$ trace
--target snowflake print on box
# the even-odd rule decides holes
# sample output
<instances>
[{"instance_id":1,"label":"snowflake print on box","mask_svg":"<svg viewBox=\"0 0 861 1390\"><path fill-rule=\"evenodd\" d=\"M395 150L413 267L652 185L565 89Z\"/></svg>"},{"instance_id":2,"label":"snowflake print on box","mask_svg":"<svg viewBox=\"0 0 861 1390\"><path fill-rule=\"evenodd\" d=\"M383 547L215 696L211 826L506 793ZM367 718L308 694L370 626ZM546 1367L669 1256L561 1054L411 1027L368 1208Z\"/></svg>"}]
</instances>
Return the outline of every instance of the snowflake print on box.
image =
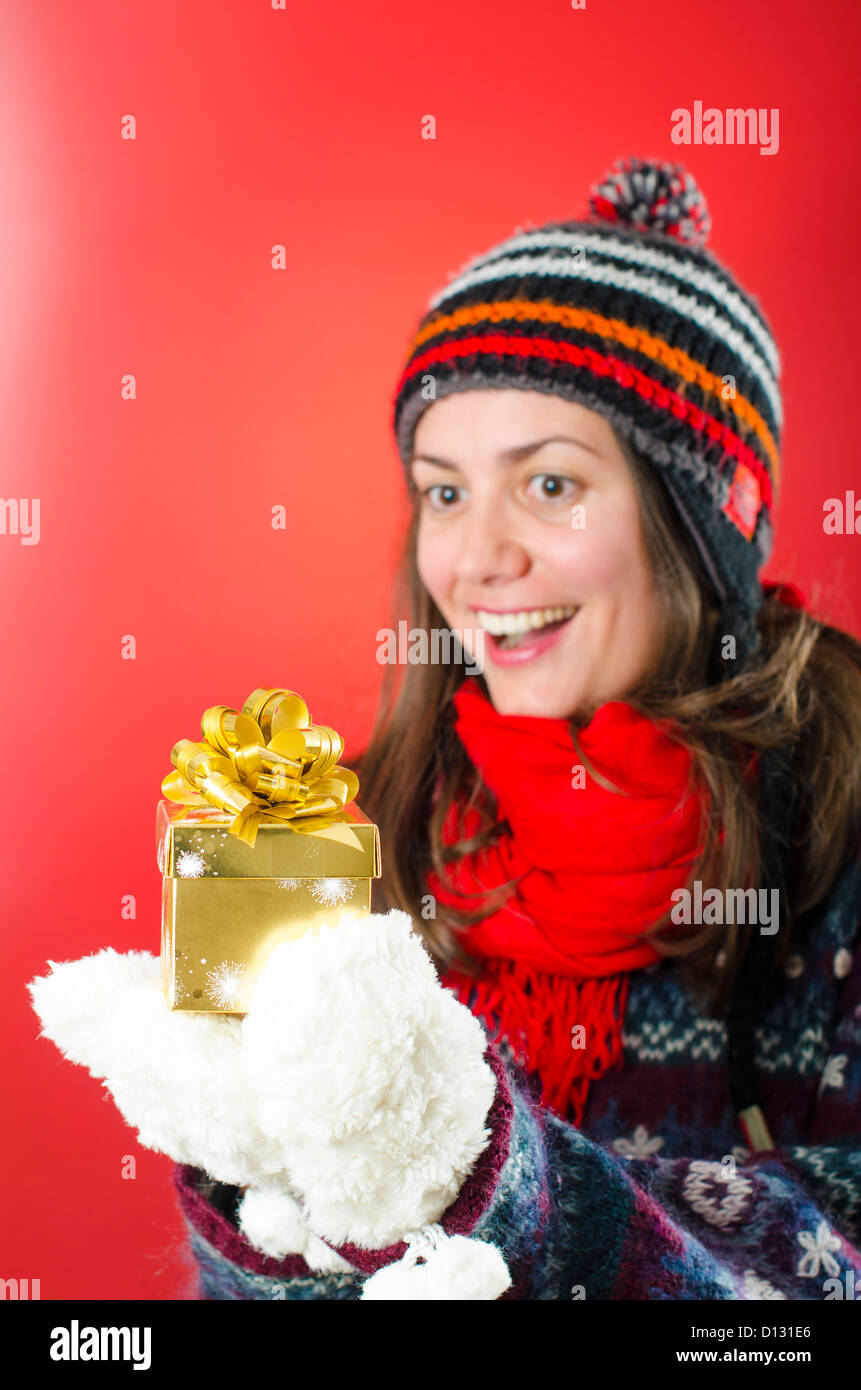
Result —
<instances>
[{"instance_id":1,"label":"snowflake print on box","mask_svg":"<svg viewBox=\"0 0 861 1390\"><path fill-rule=\"evenodd\" d=\"M205 874L206 862L202 853L198 851L184 851L180 852L177 858L176 869L177 876L183 878L199 878Z\"/></svg>"},{"instance_id":2,"label":"snowflake print on box","mask_svg":"<svg viewBox=\"0 0 861 1390\"><path fill-rule=\"evenodd\" d=\"M278 886L283 890L291 892L296 891L302 882L301 878L291 877L277 879Z\"/></svg>"},{"instance_id":3,"label":"snowflake print on box","mask_svg":"<svg viewBox=\"0 0 861 1390\"><path fill-rule=\"evenodd\" d=\"M311 894L317 902L327 906L341 905L352 897L355 885L352 879L335 877L316 879L312 881L310 887Z\"/></svg>"},{"instance_id":4,"label":"snowflake print on box","mask_svg":"<svg viewBox=\"0 0 861 1390\"><path fill-rule=\"evenodd\" d=\"M235 1007L241 999L246 979L246 972L244 966L232 961L224 961L207 973L208 992L213 1001L223 1009L230 1009Z\"/></svg>"}]
</instances>

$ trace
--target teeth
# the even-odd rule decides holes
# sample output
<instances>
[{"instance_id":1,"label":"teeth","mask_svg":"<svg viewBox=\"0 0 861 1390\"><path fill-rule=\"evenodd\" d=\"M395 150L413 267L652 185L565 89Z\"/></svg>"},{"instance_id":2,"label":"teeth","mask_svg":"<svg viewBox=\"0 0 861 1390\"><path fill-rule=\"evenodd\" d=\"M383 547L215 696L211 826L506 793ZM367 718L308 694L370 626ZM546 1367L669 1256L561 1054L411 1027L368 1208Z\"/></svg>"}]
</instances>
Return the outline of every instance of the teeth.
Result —
<instances>
[{"instance_id":1,"label":"teeth","mask_svg":"<svg viewBox=\"0 0 861 1390\"><path fill-rule=\"evenodd\" d=\"M550 623L573 616L576 610L573 606L566 606L504 614L477 610L476 617L478 622L486 631L495 636L514 635L540 628Z\"/></svg>"}]
</instances>

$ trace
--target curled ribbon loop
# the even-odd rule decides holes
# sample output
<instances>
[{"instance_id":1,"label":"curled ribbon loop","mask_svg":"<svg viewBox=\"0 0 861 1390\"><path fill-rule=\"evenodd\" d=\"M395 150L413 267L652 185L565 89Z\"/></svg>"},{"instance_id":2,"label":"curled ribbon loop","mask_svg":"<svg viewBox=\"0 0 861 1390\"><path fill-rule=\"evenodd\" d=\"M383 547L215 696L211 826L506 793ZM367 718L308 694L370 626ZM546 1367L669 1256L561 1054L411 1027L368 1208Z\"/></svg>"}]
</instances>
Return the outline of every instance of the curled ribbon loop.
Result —
<instances>
[{"instance_id":1,"label":"curled ribbon loop","mask_svg":"<svg viewBox=\"0 0 861 1390\"><path fill-rule=\"evenodd\" d=\"M240 711L219 704L204 711L201 722L204 742L181 739L169 754L175 770L164 778L161 791L166 798L188 806L209 805L234 816L228 831L253 847L261 823L301 820L295 829L317 829L335 822L344 806L355 798L359 784L357 774L337 763L345 743L332 727L312 724L305 702L293 691L274 687L254 689Z\"/></svg>"}]
</instances>

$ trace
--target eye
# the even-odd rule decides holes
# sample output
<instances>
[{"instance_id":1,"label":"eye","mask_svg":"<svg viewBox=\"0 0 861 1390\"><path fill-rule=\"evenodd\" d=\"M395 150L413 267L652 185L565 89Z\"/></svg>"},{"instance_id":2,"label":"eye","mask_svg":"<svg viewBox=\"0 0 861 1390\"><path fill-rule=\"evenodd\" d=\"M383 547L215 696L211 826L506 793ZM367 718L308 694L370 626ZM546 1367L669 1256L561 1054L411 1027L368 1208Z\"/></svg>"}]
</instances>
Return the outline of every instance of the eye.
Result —
<instances>
[{"instance_id":1,"label":"eye","mask_svg":"<svg viewBox=\"0 0 861 1390\"><path fill-rule=\"evenodd\" d=\"M432 509L437 510L451 509L458 500L461 489L451 484L435 484L423 490L421 495Z\"/></svg>"},{"instance_id":2,"label":"eye","mask_svg":"<svg viewBox=\"0 0 861 1390\"><path fill-rule=\"evenodd\" d=\"M549 474L538 474L530 478L526 486L527 495L539 501L552 503L561 500L570 501L577 490L579 485L572 479L565 476Z\"/></svg>"}]
</instances>

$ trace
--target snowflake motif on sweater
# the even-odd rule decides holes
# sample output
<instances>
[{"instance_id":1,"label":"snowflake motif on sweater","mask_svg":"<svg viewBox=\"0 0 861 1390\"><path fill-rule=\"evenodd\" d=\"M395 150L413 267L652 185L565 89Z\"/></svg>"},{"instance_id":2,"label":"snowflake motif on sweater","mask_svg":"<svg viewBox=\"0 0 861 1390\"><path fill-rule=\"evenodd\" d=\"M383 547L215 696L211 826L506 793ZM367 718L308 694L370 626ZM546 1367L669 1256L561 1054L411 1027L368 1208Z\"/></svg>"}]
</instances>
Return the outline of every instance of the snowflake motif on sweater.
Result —
<instances>
[{"instance_id":1,"label":"snowflake motif on sweater","mask_svg":"<svg viewBox=\"0 0 861 1390\"><path fill-rule=\"evenodd\" d=\"M844 1069L849 1057L842 1054L828 1058L823 1072L819 1089L820 1093L827 1087L839 1088L845 1084Z\"/></svg>"},{"instance_id":2,"label":"snowflake motif on sweater","mask_svg":"<svg viewBox=\"0 0 861 1390\"><path fill-rule=\"evenodd\" d=\"M837 1277L840 1272L840 1266L833 1253L841 1250L841 1242L830 1230L825 1221L819 1223L815 1233L806 1230L798 1233L797 1239L807 1252L800 1261L797 1270L799 1277L814 1278L820 1273L820 1264L828 1276Z\"/></svg>"},{"instance_id":3,"label":"snowflake motif on sweater","mask_svg":"<svg viewBox=\"0 0 861 1390\"><path fill-rule=\"evenodd\" d=\"M743 1277L742 1288L742 1297L747 1300L767 1300L778 1301L786 1299L786 1295L774 1289L768 1281L761 1278L752 1270L746 1270Z\"/></svg>"},{"instance_id":4,"label":"snowflake motif on sweater","mask_svg":"<svg viewBox=\"0 0 861 1390\"><path fill-rule=\"evenodd\" d=\"M726 1228L737 1222L744 1212L753 1189L751 1182L742 1176L728 1177L726 1168L719 1163L695 1159L689 1166L683 1185L683 1199L710 1224Z\"/></svg>"},{"instance_id":5,"label":"snowflake motif on sweater","mask_svg":"<svg viewBox=\"0 0 861 1390\"><path fill-rule=\"evenodd\" d=\"M613 1141L613 1146L616 1151L630 1158L647 1158L664 1146L664 1139L659 1136L650 1137L648 1132L644 1126L640 1125L635 1130L632 1139L620 1138Z\"/></svg>"}]
</instances>

